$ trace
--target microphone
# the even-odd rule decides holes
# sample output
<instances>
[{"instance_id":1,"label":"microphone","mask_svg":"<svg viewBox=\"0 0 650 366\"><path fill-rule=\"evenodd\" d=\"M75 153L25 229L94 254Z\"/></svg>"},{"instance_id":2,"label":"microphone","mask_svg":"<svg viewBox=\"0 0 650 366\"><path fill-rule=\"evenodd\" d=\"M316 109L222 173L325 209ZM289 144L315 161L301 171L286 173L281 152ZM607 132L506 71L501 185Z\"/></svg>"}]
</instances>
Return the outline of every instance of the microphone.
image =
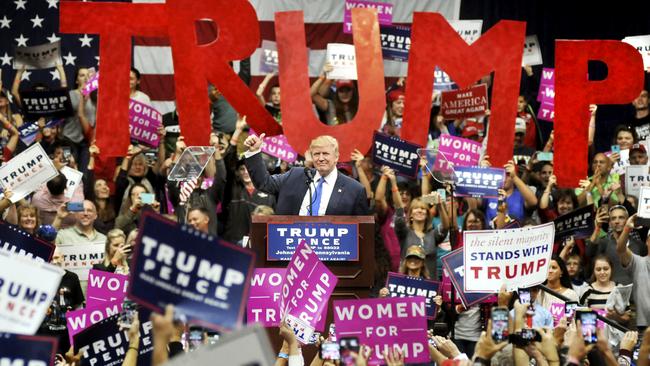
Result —
<instances>
[{"instance_id":1,"label":"microphone","mask_svg":"<svg viewBox=\"0 0 650 366\"><path fill-rule=\"evenodd\" d=\"M312 180L314 179L313 174L309 168L304 168L304 174L305 174L307 178L307 182L308 184L314 181Z\"/></svg>"},{"instance_id":2,"label":"microphone","mask_svg":"<svg viewBox=\"0 0 650 366\"><path fill-rule=\"evenodd\" d=\"M304 174L305 174L307 178L306 183L308 187L309 197L309 204L307 208L309 216L312 216L313 212L312 211L312 188L313 178L314 180L313 174L309 168L304 168Z\"/></svg>"}]
</instances>

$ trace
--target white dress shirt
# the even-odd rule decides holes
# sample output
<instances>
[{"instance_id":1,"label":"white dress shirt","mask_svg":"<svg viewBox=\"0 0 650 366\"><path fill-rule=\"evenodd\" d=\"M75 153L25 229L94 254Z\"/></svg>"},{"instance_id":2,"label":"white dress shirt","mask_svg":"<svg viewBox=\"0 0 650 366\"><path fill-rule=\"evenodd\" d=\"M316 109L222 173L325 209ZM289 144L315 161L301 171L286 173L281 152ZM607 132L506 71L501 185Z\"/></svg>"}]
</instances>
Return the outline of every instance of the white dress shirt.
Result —
<instances>
[{"instance_id":1,"label":"white dress shirt","mask_svg":"<svg viewBox=\"0 0 650 366\"><path fill-rule=\"evenodd\" d=\"M311 199L314 200L316 193L316 188L321 179L324 179L322 188L322 192L318 214L318 216L324 216L338 176L338 172L335 167L330 174L323 178L321 176L317 171L311 184ZM301 216L309 216L310 196L309 188L303 199L299 214Z\"/></svg>"}]
</instances>

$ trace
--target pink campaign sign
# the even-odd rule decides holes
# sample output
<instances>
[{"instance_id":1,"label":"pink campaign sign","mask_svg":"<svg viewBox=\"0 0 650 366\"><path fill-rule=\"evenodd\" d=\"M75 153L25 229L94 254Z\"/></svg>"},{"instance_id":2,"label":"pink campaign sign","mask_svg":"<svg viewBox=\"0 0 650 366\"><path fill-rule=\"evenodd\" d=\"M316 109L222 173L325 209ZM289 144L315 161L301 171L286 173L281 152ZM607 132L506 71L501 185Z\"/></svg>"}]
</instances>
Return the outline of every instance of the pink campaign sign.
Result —
<instances>
[{"instance_id":1,"label":"pink campaign sign","mask_svg":"<svg viewBox=\"0 0 650 366\"><path fill-rule=\"evenodd\" d=\"M87 83L83 86L82 90L82 94L86 96L90 94L94 90L98 89L99 73L100 72L96 72L88 79Z\"/></svg>"},{"instance_id":2,"label":"pink campaign sign","mask_svg":"<svg viewBox=\"0 0 650 366\"><path fill-rule=\"evenodd\" d=\"M345 0L344 19L344 33L351 34L352 32L352 21L351 10L354 8L372 8L377 10L378 20L380 25L392 25L393 4L389 3L384 3L371 1Z\"/></svg>"},{"instance_id":3,"label":"pink campaign sign","mask_svg":"<svg viewBox=\"0 0 650 366\"><path fill-rule=\"evenodd\" d=\"M283 315L293 315L315 328L325 319L319 319L322 313L326 310L328 301L339 279L318 259L318 257L303 239L297 247L287 267L280 299L280 307Z\"/></svg>"},{"instance_id":4,"label":"pink campaign sign","mask_svg":"<svg viewBox=\"0 0 650 366\"><path fill-rule=\"evenodd\" d=\"M98 304L74 311L68 311L66 314L67 327L69 334L70 345L73 345L73 336L79 333L90 326L99 322L106 318L120 313L122 309L122 300L117 301L111 301Z\"/></svg>"},{"instance_id":5,"label":"pink campaign sign","mask_svg":"<svg viewBox=\"0 0 650 366\"><path fill-rule=\"evenodd\" d=\"M261 147L261 151L269 155L280 159L289 163L295 162L298 156L297 152L293 149L289 143L284 135L277 135L275 136L267 136L263 139L263 143ZM250 133L254 135L258 135L251 128Z\"/></svg>"},{"instance_id":6,"label":"pink campaign sign","mask_svg":"<svg viewBox=\"0 0 650 366\"><path fill-rule=\"evenodd\" d=\"M280 309L280 300L282 284L286 272L286 268L256 268L252 278L247 305L247 323L258 323L266 327L274 327L279 326L281 318ZM321 316L314 330L323 331L325 327L325 317ZM322 313L327 314L327 304Z\"/></svg>"},{"instance_id":7,"label":"pink campaign sign","mask_svg":"<svg viewBox=\"0 0 650 366\"><path fill-rule=\"evenodd\" d=\"M377 365L384 363L382 353L392 348L400 350L404 356L405 363L425 363L430 361L427 340L427 327L425 299L421 297L411 297L409 298L387 298L352 300L342 300L334 302L334 320L336 325L337 337L358 337L360 343L370 346L371 350L370 357L368 364Z\"/></svg>"},{"instance_id":8,"label":"pink campaign sign","mask_svg":"<svg viewBox=\"0 0 650 366\"><path fill-rule=\"evenodd\" d=\"M157 110L150 106L131 99L129 102L129 126L131 138L150 146L155 147L159 146L160 140L157 131L162 124L162 116Z\"/></svg>"},{"instance_id":9,"label":"pink campaign sign","mask_svg":"<svg viewBox=\"0 0 650 366\"><path fill-rule=\"evenodd\" d=\"M447 164L451 163L455 166L478 166L482 145L481 143L466 139L450 135L441 135L438 150L438 155L435 161L434 168L435 171L450 172L452 167Z\"/></svg>"},{"instance_id":10,"label":"pink campaign sign","mask_svg":"<svg viewBox=\"0 0 650 366\"><path fill-rule=\"evenodd\" d=\"M550 311L552 316L553 316L554 326L557 326L562 318L563 317L565 316L565 304L563 303L551 303Z\"/></svg>"},{"instance_id":11,"label":"pink campaign sign","mask_svg":"<svg viewBox=\"0 0 650 366\"><path fill-rule=\"evenodd\" d=\"M87 306L101 305L103 303L111 301L121 301L124 299L128 285L128 276L120 274L118 274L91 269L89 272L87 292Z\"/></svg>"},{"instance_id":12,"label":"pink campaign sign","mask_svg":"<svg viewBox=\"0 0 650 366\"><path fill-rule=\"evenodd\" d=\"M247 307L247 323L259 323L266 327L272 327L280 325L280 298L283 280L285 276L286 269L282 268L256 268L252 277L249 292Z\"/></svg>"}]
</instances>

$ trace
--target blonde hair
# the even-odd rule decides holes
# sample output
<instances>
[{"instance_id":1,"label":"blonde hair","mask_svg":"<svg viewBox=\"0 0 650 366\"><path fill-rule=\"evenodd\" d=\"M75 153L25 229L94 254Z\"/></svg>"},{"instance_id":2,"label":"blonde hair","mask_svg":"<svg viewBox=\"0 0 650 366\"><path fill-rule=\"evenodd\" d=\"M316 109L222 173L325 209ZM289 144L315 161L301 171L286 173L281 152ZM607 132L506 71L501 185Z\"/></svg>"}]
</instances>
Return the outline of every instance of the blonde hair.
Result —
<instances>
[{"instance_id":1,"label":"blonde hair","mask_svg":"<svg viewBox=\"0 0 650 366\"><path fill-rule=\"evenodd\" d=\"M417 197L412 200L409 207L409 221L408 225L412 230L412 219L413 221L412 214L413 210L417 208L421 208L426 211L425 226L424 233L430 231L433 227L432 218L431 216L429 204L423 201L421 197Z\"/></svg>"},{"instance_id":2,"label":"blonde hair","mask_svg":"<svg viewBox=\"0 0 650 366\"><path fill-rule=\"evenodd\" d=\"M109 255L110 251L111 242L115 239L118 238L122 238L126 241L126 236L124 232L120 229L112 229L107 233L106 238L104 258L103 262L105 266L109 266L111 262L110 263L111 259Z\"/></svg>"},{"instance_id":3,"label":"blonde hair","mask_svg":"<svg viewBox=\"0 0 650 366\"><path fill-rule=\"evenodd\" d=\"M329 135L322 135L317 137L310 142L310 146L309 148L310 150L315 147L332 146L334 147L335 154L337 154L338 156L339 150L338 141L333 137Z\"/></svg>"},{"instance_id":4,"label":"blonde hair","mask_svg":"<svg viewBox=\"0 0 650 366\"><path fill-rule=\"evenodd\" d=\"M259 205L254 209L252 214L253 216L257 215L268 216L274 215L274 211L272 207L265 205Z\"/></svg>"}]
</instances>

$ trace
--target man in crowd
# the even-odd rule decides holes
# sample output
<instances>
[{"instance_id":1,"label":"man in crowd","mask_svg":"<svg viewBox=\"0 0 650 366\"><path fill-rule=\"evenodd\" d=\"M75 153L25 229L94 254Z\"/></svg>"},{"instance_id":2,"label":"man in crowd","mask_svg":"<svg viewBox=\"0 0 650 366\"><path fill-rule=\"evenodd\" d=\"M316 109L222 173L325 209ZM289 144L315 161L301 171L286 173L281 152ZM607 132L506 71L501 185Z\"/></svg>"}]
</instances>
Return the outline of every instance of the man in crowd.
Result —
<instances>
[{"instance_id":1,"label":"man in crowd","mask_svg":"<svg viewBox=\"0 0 650 366\"><path fill-rule=\"evenodd\" d=\"M59 231L56 238L55 243L59 245L101 243L106 243L106 236L94 229L94 223L97 218L97 210L94 203L88 199L83 202L83 211L72 213L66 210L61 210L56 214L64 218L70 214L75 215L77 219L76 225Z\"/></svg>"}]
</instances>

